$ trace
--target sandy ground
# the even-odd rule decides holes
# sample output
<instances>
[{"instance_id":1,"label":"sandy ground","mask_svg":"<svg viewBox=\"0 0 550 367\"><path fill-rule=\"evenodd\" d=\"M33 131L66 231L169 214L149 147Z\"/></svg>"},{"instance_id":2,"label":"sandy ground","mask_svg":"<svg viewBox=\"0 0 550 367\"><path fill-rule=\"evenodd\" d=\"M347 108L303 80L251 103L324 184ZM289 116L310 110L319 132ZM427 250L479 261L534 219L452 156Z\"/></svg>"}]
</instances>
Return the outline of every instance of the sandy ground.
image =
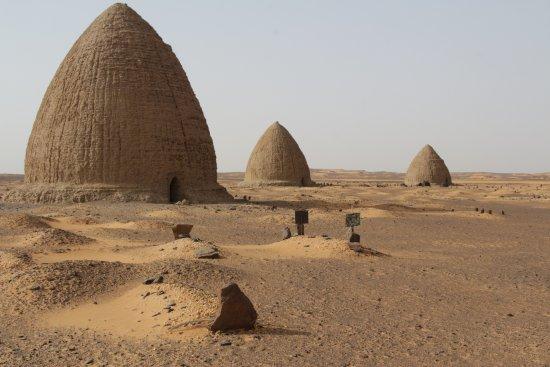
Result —
<instances>
[{"instance_id":1,"label":"sandy ground","mask_svg":"<svg viewBox=\"0 0 550 367\"><path fill-rule=\"evenodd\" d=\"M407 188L399 185L399 175L389 173L373 174L329 170L316 172L313 178L332 185L307 188L238 188L239 174L222 175L222 182L236 197L251 196L251 201L216 205L171 205L105 202L59 205L0 204L0 366L241 366L546 366L550 365L550 175L459 174L458 185L448 188ZM227 334L211 334L206 328L217 310L219 289L232 281L237 282L256 307L259 316L256 330ZM344 215L353 212L361 212L362 224L357 230L364 244L388 256L357 255L347 248ZM306 235L281 241L283 227L292 227L293 209L310 209ZM197 260L194 249L209 243L219 247L221 259ZM173 223L193 223L192 239L174 240L170 229ZM11 176L0 183L0 195L19 183ZM146 278L163 275L162 284L143 285Z\"/></svg>"}]
</instances>

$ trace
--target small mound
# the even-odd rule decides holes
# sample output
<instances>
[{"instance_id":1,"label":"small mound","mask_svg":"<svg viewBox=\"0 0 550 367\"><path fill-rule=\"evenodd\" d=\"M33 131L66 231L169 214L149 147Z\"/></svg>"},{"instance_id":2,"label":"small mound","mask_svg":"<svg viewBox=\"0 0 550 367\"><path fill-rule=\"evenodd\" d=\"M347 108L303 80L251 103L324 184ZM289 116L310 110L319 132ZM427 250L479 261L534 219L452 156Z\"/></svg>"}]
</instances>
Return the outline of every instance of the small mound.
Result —
<instances>
[{"instance_id":1,"label":"small mound","mask_svg":"<svg viewBox=\"0 0 550 367\"><path fill-rule=\"evenodd\" d=\"M90 302L78 306L74 308L51 312L45 315L44 322L47 326L86 328L109 334L142 338L162 336L176 338L182 338L199 335L208 335L208 330L203 326L214 317L217 303L216 296L200 290L176 284L165 284L145 285L141 284L118 293L102 297L94 303Z\"/></svg>"},{"instance_id":2,"label":"small mound","mask_svg":"<svg viewBox=\"0 0 550 367\"><path fill-rule=\"evenodd\" d=\"M131 221L123 223L119 222L106 223L101 227L112 228L136 229L143 230L163 230L170 229L173 225L172 223L167 221L153 220L139 220L137 221Z\"/></svg>"},{"instance_id":3,"label":"small mound","mask_svg":"<svg viewBox=\"0 0 550 367\"><path fill-rule=\"evenodd\" d=\"M24 267L32 264L32 259L29 254L21 252L16 252L0 251L0 272L5 272L15 270L20 270Z\"/></svg>"},{"instance_id":4,"label":"small mound","mask_svg":"<svg viewBox=\"0 0 550 367\"><path fill-rule=\"evenodd\" d=\"M71 232L56 228L50 228L42 231L28 241L28 245L39 247L61 247L66 246L85 245L94 241L87 237L76 234Z\"/></svg>"},{"instance_id":5,"label":"small mound","mask_svg":"<svg viewBox=\"0 0 550 367\"><path fill-rule=\"evenodd\" d=\"M34 265L14 274L4 274L0 279L0 291L1 297L0 302L4 303L3 307L12 311L19 312L30 309L46 309L56 306L67 305L77 300L85 298L91 298L99 294L113 289L121 285L137 275L134 267L120 263L85 261L68 261L59 263Z\"/></svg>"},{"instance_id":6,"label":"small mound","mask_svg":"<svg viewBox=\"0 0 550 367\"><path fill-rule=\"evenodd\" d=\"M74 225L93 225L100 224L98 220L92 217L66 217L62 219L67 223Z\"/></svg>"},{"instance_id":7,"label":"small mound","mask_svg":"<svg viewBox=\"0 0 550 367\"><path fill-rule=\"evenodd\" d=\"M490 214L486 212L482 213L474 211L447 211L449 212L437 213L433 214L440 215L446 215L456 217L472 219L487 220L503 220L507 218L499 213L501 212Z\"/></svg>"},{"instance_id":8,"label":"small mound","mask_svg":"<svg viewBox=\"0 0 550 367\"><path fill-rule=\"evenodd\" d=\"M50 228L45 218L33 215L26 213L8 213L0 215L0 228L4 229L19 230L17 229L34 230L38 230Z\"/></svg>"},{"instance_id":9,"label":"small mound","mask_svg":"<svg viewBox=\"0 0 550 367\"><path fill-rule=\"evenodd\" d=\"M169 220L180 220L181 218L181 214L174 210L168 209L161 209L163 210L147 211L143 212L142 214L147 217L151 218Z\"/></svg>"},{"instance_id":10,"label":"small mound","mask_svg":"<svg viewBox=\"0 0 550 367\"><path fill-rule=\"evenodd\" d=\"M83 248L78 251L72 251L60 254L52 253L35 255L39 262L53 262L63 260L78 260L117 261L124 263L139 264L152 263L152 262L176 259L182 260L192 260L196 258L195 251L205 244L197 243L190 239L180 239L160 245L143 247L143 246L118 249L114 250L110 249Z\"/></svg>"},{"instance_id":11,"label":"small mound","mask_svg":"<svg viewBox=\"0 0 550 367\"><path fill-rule=\"evenodd\" d=\"M365 209L361 209L360 211L362 219L363 218L395 218L396 216L395 214L387 210L385 210L377 208L367 208Z\"/></svg>"},{"instance_id":12,"label":"small mound","mask_svg":"<svg viewBox=\"0 0 550 367\"><path fill-rule=\"evenodd\" d=\"M372 255L368 252L360 253L351 250L347 241L339 239L330 239L322 237L308 237L298 236L282 241L267 245L249 245L227 246L224 248L229 248L234 252L251 258L272 259L283 259L306 258L318 259L341 258L351 258L359 256Z\"/></svg>"}]
</instances>

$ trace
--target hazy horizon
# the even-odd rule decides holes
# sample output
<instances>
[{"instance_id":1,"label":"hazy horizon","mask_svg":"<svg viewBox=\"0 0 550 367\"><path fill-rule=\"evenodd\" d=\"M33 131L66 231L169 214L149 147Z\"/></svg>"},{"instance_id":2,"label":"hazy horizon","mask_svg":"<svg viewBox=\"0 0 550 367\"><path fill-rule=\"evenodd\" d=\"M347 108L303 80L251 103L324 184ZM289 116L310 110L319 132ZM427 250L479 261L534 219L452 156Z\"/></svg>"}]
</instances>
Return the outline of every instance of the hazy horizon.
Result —
<instances>
[{"instance_id":1,"label":"hazy horizon","mask_svg":"<svg viewBox=\"0 0 550 367\"><path fill-rule=\"evenodd\" d=\"M311 168L404 172L411 160L425 144L431 144L445 161L452 172L550 173L550 72L550 1L493 1L473 2L433 1L405 2L346 1L337 3L325 1L242 1L230 3L219 1L140 1L126 2L153 26L166 43L170 44L183 66L205 113L215 146L219 172L242 172L259 137L273 121L279 121L291 132L303 151ZM1 1L0 27L5 55L0 61L0 114L2 130L0 137L0 173L22 173L27 140L43 95L58 66L78 37L95 18L113 2L103 0L80 2L64 0L53 3L37 1L15 2Z\"/></svg>"}]
</instances>

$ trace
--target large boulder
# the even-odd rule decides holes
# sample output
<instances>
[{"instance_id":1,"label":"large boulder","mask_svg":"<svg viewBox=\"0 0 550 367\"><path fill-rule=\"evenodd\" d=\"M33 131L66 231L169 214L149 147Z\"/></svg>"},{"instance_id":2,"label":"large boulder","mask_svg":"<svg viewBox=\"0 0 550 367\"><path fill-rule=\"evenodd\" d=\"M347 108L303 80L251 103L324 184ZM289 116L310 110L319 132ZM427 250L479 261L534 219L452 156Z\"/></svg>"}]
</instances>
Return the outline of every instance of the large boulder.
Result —
<instances>
[{"instance_id":1,"label":"large boulder","mask_svg":"<svg viewBox=\"0 0 550 367\"><path fill-rule=\"evenodd\" d=\"M209 329L214 332L219 331L228 331L242 329L248 330L253 328L257 319L257 313L249 298L241 291L237 284L232 283L221 290L220 298L221 300L221 305L219 309L218 314Z\"/></svg>"}]
</instances>

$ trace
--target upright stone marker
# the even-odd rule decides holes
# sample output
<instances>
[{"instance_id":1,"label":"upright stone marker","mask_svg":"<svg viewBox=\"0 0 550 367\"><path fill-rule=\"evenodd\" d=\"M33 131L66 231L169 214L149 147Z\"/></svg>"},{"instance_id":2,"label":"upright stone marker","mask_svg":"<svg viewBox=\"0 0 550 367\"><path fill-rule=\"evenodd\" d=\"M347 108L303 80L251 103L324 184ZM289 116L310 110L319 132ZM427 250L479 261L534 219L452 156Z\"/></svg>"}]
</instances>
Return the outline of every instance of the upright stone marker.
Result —
<instances>
[{"instance_id":1,"label":"upright stone marker","mask_svg":"<svg viewBox=\"0 0 550 367\"><path fill-rule=\"evenodd\" d=\"M178 224L172 227L172 228L175 239L190 238L190 233L193 227L193 225L189 224Z\"/></svg>"},{"instance_id":2,"label":"upright stone marker","mask_svg":"<svg viewBox=\"0 0 550 367\"><path fill-rule=\"evenodd\" d=\"M298 235L303 235L305 234L305 230L304 225L309 223L308 222L308 211L306 210L296 210L295 213L295 222L297 226L297 229Z\"/></svg>"}]
</instances>

